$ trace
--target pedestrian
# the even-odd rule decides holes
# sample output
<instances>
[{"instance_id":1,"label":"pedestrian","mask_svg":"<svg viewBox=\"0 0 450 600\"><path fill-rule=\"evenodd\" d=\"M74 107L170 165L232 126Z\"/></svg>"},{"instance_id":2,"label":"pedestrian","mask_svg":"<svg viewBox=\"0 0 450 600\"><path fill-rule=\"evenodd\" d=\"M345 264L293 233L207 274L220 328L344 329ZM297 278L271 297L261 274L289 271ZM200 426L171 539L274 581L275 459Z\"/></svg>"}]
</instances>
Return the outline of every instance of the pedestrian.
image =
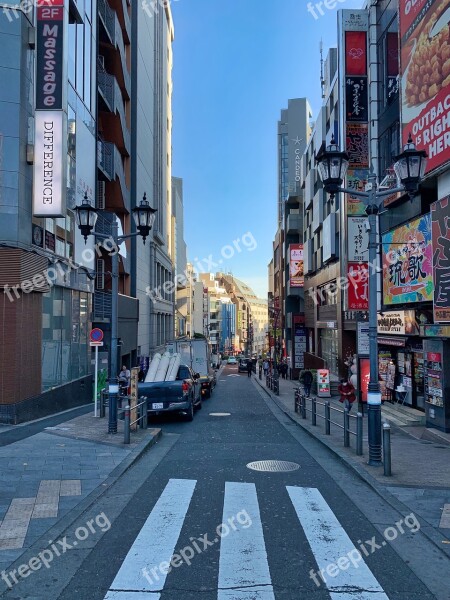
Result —
<instances>
[{"instance_id":1,"label":"pedestrian","mask_svg":"<svg viewBox=\"0 0 450 600\"><path fill-rule=\"evenodd\" d=\"M260 380L262 376L263 365L263 362L261 358L258 359L259 378Z\"/></svg>"},{"instance_id":2,"label":"pedestrian","mask_svg":"<svg viewBox=\"0 0 450 600\"><path fill-rule=\"evenodd\" d=\"M250 360L247 360L247 369L248 377L251 377L253 365L252 360L248 359Z\"/></svg>"},{"instance_id":3,"label":"pedestrian","mask_svg":"<svg viewBox=\"0 0 450 600\"><path fill-rule=\"evenodd\" d=\"M307 370L303 372L302 378L304 389L305 396L308 397L310 396L311 388L313 380L313 375L310 370Z\"/></svg>"},{"instance_id":4,"label":"pedestrian","mask_svg":"<svg viewBox=\"0 0 450 600\"><path fill-rule=\"evenodd\" d=\"M282 374L284 379L287 379L288 369L288 365L286 361L285 360L282 364Z\"/></svg>"},{"instance_id":5,"label":"pedestrian","mask_svg":"<svg viewBox=\"0 0 450 600\"><path fill-rule=\"evenodd\" d=\"M344 407L348 409L349 413L356 398L355 389L352 383L341 378L340 385L338 386L338 390L340 394L340 402L344 404Z\"/></svg>"},{"instance_id":6,"label":"pedestrian","mask_svg":"<svg viewBox=\"0 0 450 600\"><path fill-rule=\"evenodd\" d=\"M268 359L264 360L263 365L264 376L267 377L269 370L269 364L267 360Z\"/></svg>"}]
</instances>

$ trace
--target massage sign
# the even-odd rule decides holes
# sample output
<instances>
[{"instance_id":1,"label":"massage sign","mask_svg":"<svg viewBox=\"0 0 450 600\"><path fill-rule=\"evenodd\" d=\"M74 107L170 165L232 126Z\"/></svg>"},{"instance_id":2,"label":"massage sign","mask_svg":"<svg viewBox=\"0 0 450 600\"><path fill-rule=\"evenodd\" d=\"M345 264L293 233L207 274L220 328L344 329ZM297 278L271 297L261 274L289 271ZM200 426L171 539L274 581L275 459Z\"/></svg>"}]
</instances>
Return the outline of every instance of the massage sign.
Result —
<instances>
[{"instance_id":1,"label":"massage sign","mask_svg":"<svg viewBox=\"0 0 450 600\"><path fill-rule=\"evenodd\" d=\"M65 114L63 110L64 58L64 0L37 0L36 81L35 143L34 162L33 211L34 216L49 217L64 216L64 186L65 177L63 157L66 153L65 145Z\"/></svg>"}]
</instances>

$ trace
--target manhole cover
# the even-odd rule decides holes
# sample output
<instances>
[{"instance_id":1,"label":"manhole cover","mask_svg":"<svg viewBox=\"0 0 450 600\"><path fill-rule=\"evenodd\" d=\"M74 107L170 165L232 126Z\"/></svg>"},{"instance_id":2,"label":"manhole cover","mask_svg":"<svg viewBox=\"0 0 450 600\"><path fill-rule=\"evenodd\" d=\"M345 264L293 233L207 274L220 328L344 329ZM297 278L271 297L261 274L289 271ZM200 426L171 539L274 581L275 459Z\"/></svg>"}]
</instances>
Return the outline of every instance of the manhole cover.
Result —
<instances>
[{"instance_id":1,"label":"manhole cover","mask_svg":"<svg viewBox=\"0 0 450 600\"><path fill-rule=\"evenodd\" d=\"M222 413L216 412L218 413L209 413L209 416L220 417L229 416L232 414L230 413Z\"/></svg>"},{"instance_id":2,"label":"manhole cover","mask_svg":"<svg viewBox=\"0 0 450 600\"><path fill-rule=\"evenodd\" d=\"M291 462L275 460L263 460L249 463L246 466L250 469L258 471L271 472L287 472L294 471L300 468L299 464Z\"/></svg>"}]
</instances>

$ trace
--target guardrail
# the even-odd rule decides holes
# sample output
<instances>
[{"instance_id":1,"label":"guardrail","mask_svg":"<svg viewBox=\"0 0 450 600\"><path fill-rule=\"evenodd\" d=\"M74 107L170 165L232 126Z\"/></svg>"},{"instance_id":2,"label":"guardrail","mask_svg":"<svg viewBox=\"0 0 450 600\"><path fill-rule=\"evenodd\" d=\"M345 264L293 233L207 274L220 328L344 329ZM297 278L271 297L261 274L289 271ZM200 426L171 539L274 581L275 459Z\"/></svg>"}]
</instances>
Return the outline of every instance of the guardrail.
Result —
<instances>
[{"instance_id":1,"label":"guardrail","mask_svg":"<svg viewBox=\"0 0 450 600\"><path fill-rule=\"evenodd\" d=\"M130 437L131 429L132 425L137 424L142 429L146 429L148 426L148 410L147 405L148 399L145 397L141 397L142 401L132 409L137 409L138 417L133 421L131 421L131 409L130 405L125 406L123 410L124 414L124 444L130 444Z\"/></svg>"},{"instance_id":2,"label":"guardrail","mask_svg":"<svg viewBox=\"0 0 450 600\"><path fill-rule=\"evenodd\" d=\"M344 447L351 447L350 440L353 435L356 440L356 454L360 457L363 453L363 415L359 412L355 415L350 415L347 407L343 410L333 407L329 401L322 402L318 401L316 397L307 397L301 393L300 388L295 388L295 412L299 414L303 419L307 419L307 413L311 413L311 422L313 426L317 426L317 419L323 419L325 426L325 435L331 435L331 425L343 429ZM342 421L340 423L331 419L331 411L341 414ZM324 415L317 412L317 406L324 406ZM350 423L355 422L355 430L352 430ZM311 401L311 408L307 407L307 400Z\"/></svg>"},{"instance_id":3,"label":"guardrail","mask_svg":"<svg viewBox=\"0 0 450 600\"><path fill-rule=\"evenodd\" d=\"M266 387L267 387L273 391L276 395L279 395L279 378L274 376L270 374L269 373L266 377Z\"/></svg>"}]
</instances>

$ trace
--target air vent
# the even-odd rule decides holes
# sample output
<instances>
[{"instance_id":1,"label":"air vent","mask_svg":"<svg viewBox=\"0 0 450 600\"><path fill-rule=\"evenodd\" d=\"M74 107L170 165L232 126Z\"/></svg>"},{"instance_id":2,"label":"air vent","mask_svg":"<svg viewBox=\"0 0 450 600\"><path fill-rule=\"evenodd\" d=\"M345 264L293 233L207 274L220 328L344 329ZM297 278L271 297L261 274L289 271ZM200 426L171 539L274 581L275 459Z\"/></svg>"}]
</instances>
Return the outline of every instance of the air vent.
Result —
<instances>
[{"instance_id":1,"label":"air vent","mask_svg":"<svg viewBox=\"0 0 450 600\"><path fill-rule=\"evenodd\" d=\"M96 265L96 289L99 290L104 290L105 284L105 261L102 259L98 259Z\"/></svg>"},{"instance_id":2,"label":"air vent","mask_svg":"<svg viewBox=\"0 0 450 600\"><path fill-rule=\"evenodd\" d=\"M105 181L98 181L97 184L97 207L100 211L105 209Z\"/></svg>"}]
</instances>

